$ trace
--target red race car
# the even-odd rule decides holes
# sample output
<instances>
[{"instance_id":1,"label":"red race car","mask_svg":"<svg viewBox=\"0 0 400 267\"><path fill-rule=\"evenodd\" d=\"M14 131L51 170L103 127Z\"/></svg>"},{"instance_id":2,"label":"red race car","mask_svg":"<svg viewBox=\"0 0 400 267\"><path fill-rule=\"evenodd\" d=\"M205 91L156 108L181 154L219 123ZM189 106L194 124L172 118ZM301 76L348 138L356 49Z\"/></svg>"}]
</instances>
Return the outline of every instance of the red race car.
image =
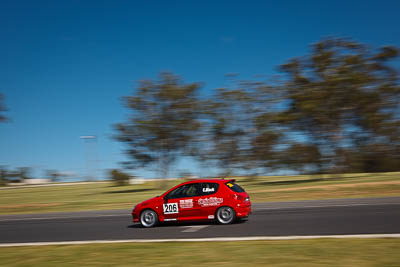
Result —
<instances>
[{"instance_id":1,"label":"red race car","mask_svg":"<svg viewBox=\"0 0 400 267\"><path fill-rule=\"evenodd\" d=\"M220 224L230 224L236 219L244 218L248 217L251 212L251 203L248 195L245 190L235 183L235 180L215 179L201 179L182 183L172 188L160 196L141 202L134 207L132 212L133 222L136 223L140 222L145 227L150 227L155 226L158 222L175 221L217 220Z\"/></svg>"}]
</instances>

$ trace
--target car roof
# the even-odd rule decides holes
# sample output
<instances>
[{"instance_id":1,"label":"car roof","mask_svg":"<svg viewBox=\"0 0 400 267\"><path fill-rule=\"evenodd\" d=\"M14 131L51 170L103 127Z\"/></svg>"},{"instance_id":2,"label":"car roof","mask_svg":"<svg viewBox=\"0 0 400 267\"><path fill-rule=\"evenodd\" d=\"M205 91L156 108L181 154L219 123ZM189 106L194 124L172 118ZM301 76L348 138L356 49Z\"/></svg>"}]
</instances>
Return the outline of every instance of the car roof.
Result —
<instances>
[{"instance_id":1,"label":"car roof","mask_svg":"<svg viewBox=\"0 0 400 267\"><path fill-rule=\"evenodd\" d=\"M206 183L210 182L217 183L225 183L230 181L234 181L234 179L226 179L223 178L219 179L199 179L191 180L183 183Z\"/></svg>"},{"instance_id":2,"label":"car roof","mask_svg":"<svg viewBox=\"0 0 400 267\"><path fill-rule=\"evenodd\" d=\"M235 182L235 179L226 179L223 178L219 179L195 179L183 182L171 188L163 194L166 194L170 192L176 188L181 186L183 185L195 183L217 183L221 184L229 182Z\"/></svg>"}]
</instances>

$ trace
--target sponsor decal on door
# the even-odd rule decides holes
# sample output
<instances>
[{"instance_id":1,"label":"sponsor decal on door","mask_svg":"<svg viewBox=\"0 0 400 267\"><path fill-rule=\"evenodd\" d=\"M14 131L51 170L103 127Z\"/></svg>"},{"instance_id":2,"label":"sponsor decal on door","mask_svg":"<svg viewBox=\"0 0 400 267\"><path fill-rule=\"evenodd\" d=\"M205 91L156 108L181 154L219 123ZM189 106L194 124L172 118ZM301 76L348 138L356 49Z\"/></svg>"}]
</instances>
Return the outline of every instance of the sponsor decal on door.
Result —
<instances>
[{"instance_id":1,"label":"sponsor decal on door","mask_svg":"<svg viewBox=\"0 0 400 267\"><path fill-rule=\"evenodd\" d=\"M180 208L184 209L189 208L193 208L193 199L182 199L184 200L180 200L179 207L180 205Z\"/></svg>"},{"instance_id":2,"label":"sponsor decal on door","mask_svg":"<svg viewBox=\"0 0 400 267\"><path fill-rule=\"evenodd\" d=\"M210 198L206 198L200 199L198 201L199 205L203 207L210 206L216 206L220 205L223 201L223 198L211 197Z\"/></svg>"}]
</instances>

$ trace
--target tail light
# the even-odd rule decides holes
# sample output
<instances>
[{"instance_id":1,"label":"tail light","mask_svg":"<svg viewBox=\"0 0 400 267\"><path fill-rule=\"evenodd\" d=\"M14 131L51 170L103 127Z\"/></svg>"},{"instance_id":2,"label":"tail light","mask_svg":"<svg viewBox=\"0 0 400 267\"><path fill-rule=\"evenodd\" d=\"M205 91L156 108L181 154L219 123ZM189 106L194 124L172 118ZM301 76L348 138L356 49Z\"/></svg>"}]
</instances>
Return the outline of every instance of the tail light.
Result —
<instances>
[{"instance_id":1,"label":"tail light","mask_svg":"<svg viewBox=\"0 0 400 267\"><path fill-rule=\"evenodd\" d=\"M244 202L245 202L249 201L249 197L247 197L240 195L235 195L237 200Z\"/></svg>"}]
</instances>

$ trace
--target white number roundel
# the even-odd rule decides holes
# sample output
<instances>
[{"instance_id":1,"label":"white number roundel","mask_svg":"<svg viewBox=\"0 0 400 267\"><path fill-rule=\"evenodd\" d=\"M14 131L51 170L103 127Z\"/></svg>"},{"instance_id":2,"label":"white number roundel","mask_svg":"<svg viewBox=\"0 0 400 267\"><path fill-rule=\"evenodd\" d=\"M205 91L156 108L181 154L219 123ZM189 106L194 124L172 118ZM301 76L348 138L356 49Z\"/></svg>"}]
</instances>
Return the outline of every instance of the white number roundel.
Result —
<instances>
[{"instance_id":1,"label":"white number roundel","mask_svg":"<svg viewBox=\"0 0 400 267\"><path fill-rule=\"evenodd\" d=\"M178 204L179 203L165 203L167 204L163 204L163 208L164 214L170 214L179 213Z\"/></svg>"}]
</instances>

